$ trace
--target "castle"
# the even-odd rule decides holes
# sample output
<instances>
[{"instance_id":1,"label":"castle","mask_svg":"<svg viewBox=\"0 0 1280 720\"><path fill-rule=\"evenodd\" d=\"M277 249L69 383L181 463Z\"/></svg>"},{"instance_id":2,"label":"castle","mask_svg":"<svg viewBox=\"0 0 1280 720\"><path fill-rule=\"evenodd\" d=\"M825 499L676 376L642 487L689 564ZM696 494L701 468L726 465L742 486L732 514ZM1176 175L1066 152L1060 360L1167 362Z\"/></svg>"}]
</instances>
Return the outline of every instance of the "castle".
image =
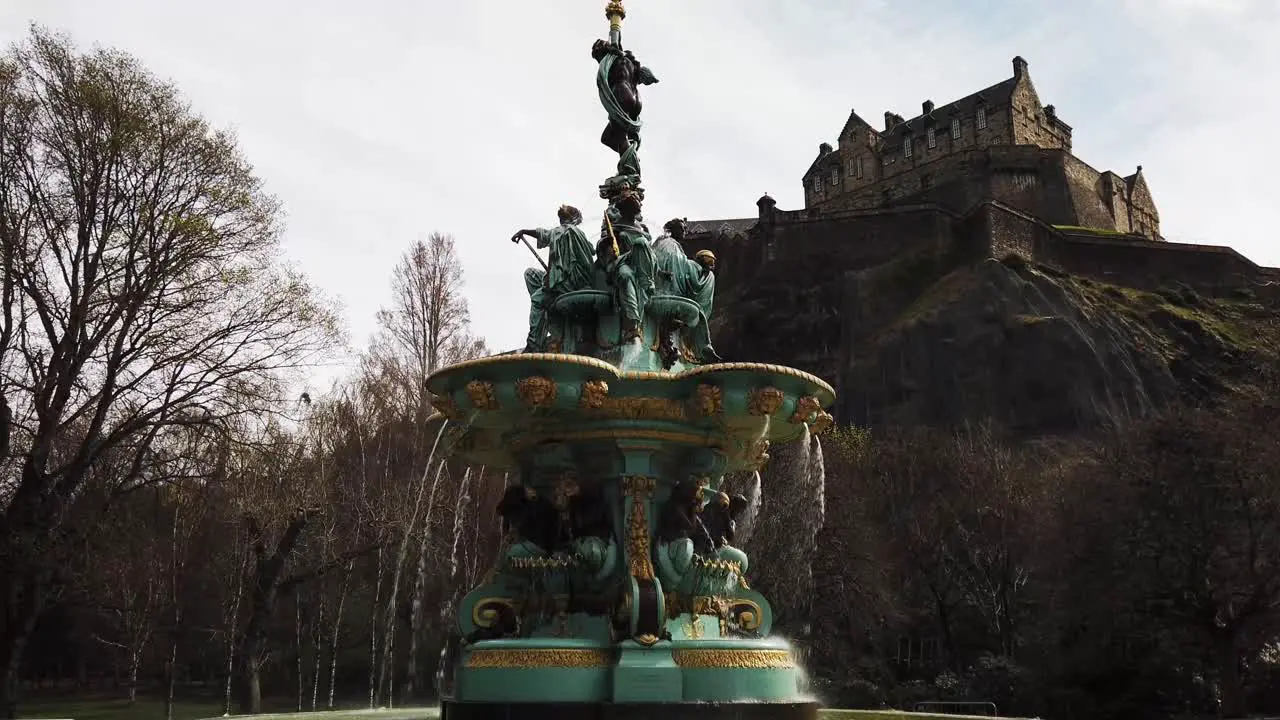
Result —
<instances>
[{"instance_id":1,"label":"castle","mask_svg":"<svg viewBox=\"0 0 1280 720\"><path fill-rule=\"evenodd\" d=\"M726 290L781 260L814 263L826 273L859 272L915 252L957 251L966 256L1004 257L1012 254L1068 272L1152 290L1181 283L1209 291L1276 280L1277 271L1259 266L1228 247L1165 242L1160 231L1159 214L1141 167L1127 176L1095 169L1071 153L1072 129L1051 105L1042 105L1023 57L1012 59L1012 77L941 107L924 100L919 116L907 119L888 111L879 130L851 111L834 146L824 142L803 177L805 208L782 211L767 194L759 200L755 218L688 221L686 248L710 248L718 255L718 271Z\"/></svg>"},{"instance_id":2,"label":"castle","mask_svg":"<svg viewBox=\"0 0 1280 720\"><path fill-rule=\"evenodd\" d=\"M1054 225L1094 228L1159 239L1159 216L1140 167L1125 178L1112 171L1099 172L1071 153L1072 128L1059 117L1053 105L1041 105L1023 57L1014 57L1012 77L939 108L926 99L919 115L908 120L885 111L883 130L878 130L853 111L839 134L837 149L824 142L804 178L806 208L824 211L856 210L933 202L961 213L984 198L998 200Z\"/></svg>"}]
</instances>

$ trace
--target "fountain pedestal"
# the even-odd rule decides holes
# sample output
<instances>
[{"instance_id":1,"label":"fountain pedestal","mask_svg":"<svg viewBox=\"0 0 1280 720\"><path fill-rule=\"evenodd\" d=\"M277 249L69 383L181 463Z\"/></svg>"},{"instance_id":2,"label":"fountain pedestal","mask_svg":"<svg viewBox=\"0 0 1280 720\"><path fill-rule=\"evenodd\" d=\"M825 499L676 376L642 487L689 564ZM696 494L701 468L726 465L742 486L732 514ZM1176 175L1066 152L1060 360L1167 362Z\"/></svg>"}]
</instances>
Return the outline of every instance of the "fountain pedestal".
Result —
<instances>
[{"instance_id":1,"label":"fountain pedestal","mask_svg":"<svg viewBox=\"0 0 1280 720\"><path fill-rule=\"evenodd\" d=\"M772 443L794 440L830 419L821 409L834 399L830 387L814 376L781 366L739 363L676 366L669 371L632 370L583 355L526 353L491 357L446 368L428 380L438 410L453 422L446 435L454 454L470 462L519 472L521 484L509 489L504 510L516 537L488 578L459 604L458 633L464 641L450 670L453 693L444 703L446 718L544 717L625 717L641 708L661 705L664 718L684 707L705 716L813 717L817 706L803 695L802 674L785 642L768 637L773 617L767 600L747 583L748 557L723 536L731 502L719 489L724 473L760 468ZM636 341L630 351L644 363L653 363L652 352Z\"/></svg>"}]
</instances>

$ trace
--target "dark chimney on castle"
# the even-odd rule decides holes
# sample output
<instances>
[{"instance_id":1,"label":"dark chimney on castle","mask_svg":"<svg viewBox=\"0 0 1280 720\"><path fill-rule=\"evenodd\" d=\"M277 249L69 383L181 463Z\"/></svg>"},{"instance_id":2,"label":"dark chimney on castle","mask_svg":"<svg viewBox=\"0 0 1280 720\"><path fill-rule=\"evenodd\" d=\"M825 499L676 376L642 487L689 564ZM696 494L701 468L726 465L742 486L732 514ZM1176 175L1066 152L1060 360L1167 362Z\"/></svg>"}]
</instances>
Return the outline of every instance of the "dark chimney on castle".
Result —
<instances>
[{"instance_id":1,"label":"dark chimney on castle","mask_svg":"<svg viewBox=\"0 0 1280 720\"><path fill-rule=\"evenodd\" d=\"M824 142L820 144L819 151L819 156L825 156L833 151L833 147L828 143Z\"/></svg>"},{"instance_id":2,"label":"dark chimney on castle","mask_svg":"<svg viewBox=\"0 0 1280 720\"><path fill-rule=\"evenodd\" d=\"M1012 61L1015 78L1019 78L1027 73L1028 65L1027 61L1020 56L1015 56Z\"/></svg>"},{"instance_id":3,"label":"dark chimney on castle","mask_svg":"<svg viewBox=\"0 0 1280 720\"><path fill-rule=\"evenodd\" d=\"M928 115L933 112L935 106L932 100L925 100L922 104L922 115Z\"/></svg>"},{"instance_id":4,"label":"dark chimney on castle","mask_svg":"<svg viewBox=\"0 0 1280 720\"><path fill-rule=\"evenodd\" d=\"M886 131L891 129L894 125L895 114L889 110L884 113L884 128Z\"/></svg>"},{"instance_id":5,"label":"dark chimney on castle","mask_svg":"<svg viewBox=\"0 0 1280 720\"><path fill-rule=\"evenodd\" d=\"M1054 105L1045 105L1044 110L1045 114L1051 119L1056 119L1056 109Z\"/></svg>"}]
</instances>

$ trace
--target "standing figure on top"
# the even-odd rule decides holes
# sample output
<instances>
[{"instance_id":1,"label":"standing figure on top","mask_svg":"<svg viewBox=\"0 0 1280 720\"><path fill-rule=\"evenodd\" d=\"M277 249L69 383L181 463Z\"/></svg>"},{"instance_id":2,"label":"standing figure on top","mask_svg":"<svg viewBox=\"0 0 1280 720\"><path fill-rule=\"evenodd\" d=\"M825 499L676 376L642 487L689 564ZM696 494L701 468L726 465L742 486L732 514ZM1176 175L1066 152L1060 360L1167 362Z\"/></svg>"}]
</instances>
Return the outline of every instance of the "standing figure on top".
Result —
<instances>
[{"instance_id":1,"label":"standing figure on top","mask_svg":"<svg viewBox=\"0 0 1280 720\"><path fill-rule=\"evenodd\" d=\"M622 156L632 144L638 149L640 142L639 132L641 125L639 119L642 108L642 102L638 90L639 86L658 83L658 79L648 68L640 64L632 52L623 50L619 43L599 39L592 46L592 56L599 64L597 83L600 98L610 120L601 137L601 142Z\"/></svg>"},{"instance_id":2,"label":"standing figure on top","mask_svg":"<svg viewBox=\"0 0 1280 720\"><path fill-rule=\"evenodd\" d=\"M562 204L557 213L560 225L554 228L522 229L512 236L511 242L518 242L525 237L535 238L537 248L550 248L546 269L530 268L525 271L525 280L531 303L528 334L525 352L545 352L548 331L547 312L555 298L566 293L591 287L594 277L594 247L581 228L582 214L577 208Z\"/></svg>"}]
</instances>

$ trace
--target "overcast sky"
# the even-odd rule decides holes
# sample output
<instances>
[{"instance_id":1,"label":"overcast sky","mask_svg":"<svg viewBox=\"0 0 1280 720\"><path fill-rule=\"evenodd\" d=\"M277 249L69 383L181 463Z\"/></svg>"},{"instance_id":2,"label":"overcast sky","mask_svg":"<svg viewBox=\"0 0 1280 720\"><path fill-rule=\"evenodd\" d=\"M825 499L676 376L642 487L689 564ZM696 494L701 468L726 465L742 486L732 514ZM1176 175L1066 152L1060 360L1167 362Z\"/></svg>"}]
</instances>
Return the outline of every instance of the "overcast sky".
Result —
<instances>
[{"instance_id":1,"label":"overcast sky","mask_svg":"<svg viewBox=\"0 0 1280 720\"><path fill-rule=\"evenodd\" d=\"M608 34L601 0L0 0L0 38L5 44L23 35L30 20L69 32L81 45L103 44L127 50L182 89L200 112L219 125L237 129L244 150L288 210L287 256L344 306L354 347L363 346L388 295L389 271L409 243L435 230L454 234L464 263L474 326L498 350L522 344L528 307L520 273L533 259L507 239L517 228L553 224L555 207L566 201L599 218L598 183L611 174L617 158L597 141L606 120L595 93L591 42ZM1269 133L1280 112L1280 79L1280 2L1264 0L627 0L626 44L662 81L645 89L643 163L650 225L676 215L697 219L753 216L756 199L767 190L784 210L803 206L801 177L823 141L833 142L852 107L873 123L888 109L912 117L926 98L940 105L1008 77L1013 55L1024 55L1040 97L1074 128L1074 152L1096 168L1127 174L1142 163L1170 240L1231 245L1260 264L1280 265L1279 235L1270 224L1277 201L1280 151Z\"/></svg>"}]
</instances>

